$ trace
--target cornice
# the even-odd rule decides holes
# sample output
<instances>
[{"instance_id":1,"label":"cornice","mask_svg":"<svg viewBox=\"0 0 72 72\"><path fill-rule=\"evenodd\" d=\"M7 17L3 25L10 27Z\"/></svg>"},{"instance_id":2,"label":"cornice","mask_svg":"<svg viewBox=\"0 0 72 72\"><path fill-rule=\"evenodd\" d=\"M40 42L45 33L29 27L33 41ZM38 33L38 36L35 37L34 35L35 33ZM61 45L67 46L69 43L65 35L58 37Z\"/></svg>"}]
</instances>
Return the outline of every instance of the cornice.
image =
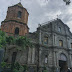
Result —
<instances>
[{"instance_id":1,"label":"cornice","mask_svg":"<svg viewBox=\"0 0 72 72\"><path fill-rule=\"evenodd\" d=\"M26 23L21 22L14 20L5 20L7 21L2 21L1 24L6 22L10 22L10 21L19 23L27 26L28 30L29 28Z\"/></svg>"}]
</instances>

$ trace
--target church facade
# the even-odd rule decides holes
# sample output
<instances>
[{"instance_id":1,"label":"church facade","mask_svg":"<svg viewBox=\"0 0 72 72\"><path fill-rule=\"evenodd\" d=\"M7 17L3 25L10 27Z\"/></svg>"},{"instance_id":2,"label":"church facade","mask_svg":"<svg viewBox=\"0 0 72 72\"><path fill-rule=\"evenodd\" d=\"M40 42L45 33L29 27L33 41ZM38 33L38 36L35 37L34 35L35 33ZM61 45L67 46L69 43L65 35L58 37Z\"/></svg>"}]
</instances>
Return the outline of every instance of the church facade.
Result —
<instances>
[{"instance_id":1,"label":"church facade","mask_svg":"<svg viewBox=\"0 0 72 72\"><path fill-rule=\"evenodd\" d=\"M6 49L5 59L9 59L8 60L7 62L11 63L12 54L15 52L17 52L16 61L16 62L20 62L19 63L24 65L25 63L28 67L29 72L41 71L42 72L44 69L45 68L50 72L54 72L51 70L55 69L54 70L58 69L60 71L64 70L68 65L69 68L72 67L72 33L70 31L69 27L65 24L59 19L57 19L41 24L39 24L39 26L35 32L31 33L30 34L29 29L27 25L28 17L28 13L26 9L20 4L22 3L19 3L15 5L8 8L6 19L3 22L2 20L1 30L7 33L8 35L13 36L18 35L23 36L27 35L26 36L31 39L32 44L34 45L33 48L28 48L22 51L17 51L16 48L15 47L11 48L8 45L7 51Z\"/></svg>"},{"instance_id":2,"label":"church facade","mask_svg":"<svg viewBox=\"0 0 72 72\"><path fill-rule=\"evenodd\" d=\"M69 29L70 28L59 19L55 19L55 20L41 24L39 24L39 27L38 27L36 32L32 33L31 36L28 36L32 38L33 43L37 44L38 42L39 46L40 47L36 46L35 49L36 51L36 48L38 53L34 53L37 55L38 59L37 59L40 71L42 70L42 72L45 66L46 68L49 72L51 72L54 68L54 70L58 70L57 69L61 72L62 70L66 70L67 67L70 68L72 67L72 34Z\"/></svg>"}]
</instances>

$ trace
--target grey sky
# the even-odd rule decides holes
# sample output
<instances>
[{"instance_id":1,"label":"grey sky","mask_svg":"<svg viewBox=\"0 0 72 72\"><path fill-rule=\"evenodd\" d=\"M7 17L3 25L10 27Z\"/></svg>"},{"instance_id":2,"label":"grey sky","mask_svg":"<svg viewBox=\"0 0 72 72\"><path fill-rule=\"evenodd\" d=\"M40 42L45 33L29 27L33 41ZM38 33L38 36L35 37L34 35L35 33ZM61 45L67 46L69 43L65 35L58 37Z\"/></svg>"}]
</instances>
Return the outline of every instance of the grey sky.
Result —
<instances>
[{"instance_id":1,"label":"grey sky","mask_svg":"<svg viewBox=\"0 0 72 72\"><path fill-rule=\"evenodd\" d=\"M32 32L36 31L36 27L37 28L39 23L43 23L49 21L53 19L56 19L57 18L57 14L59 19L60 19L66 24L70 27L71 33L72 31L72 3L69 5L64 5L66 4L62 1L64 0L22 0L21 2L23 6L24 7L28 10L29 14L28 23L29 29L30 27L30 32ZM8 6L11 6L16 4L19 3L20 0L1 0L0 3L0 25L2 20L3 21L5 19Z\"/></svg>"}]
</instances>

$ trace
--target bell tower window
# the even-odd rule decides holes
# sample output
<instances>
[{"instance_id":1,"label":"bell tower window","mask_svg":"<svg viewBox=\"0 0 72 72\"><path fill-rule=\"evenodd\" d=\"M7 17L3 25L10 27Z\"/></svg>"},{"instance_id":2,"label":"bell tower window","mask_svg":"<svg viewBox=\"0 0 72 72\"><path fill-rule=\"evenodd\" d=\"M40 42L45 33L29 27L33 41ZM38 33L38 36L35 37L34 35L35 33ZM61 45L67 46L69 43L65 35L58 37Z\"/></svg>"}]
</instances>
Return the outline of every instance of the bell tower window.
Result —
<instances>
[{"instance_id":1,"label":"bell tower window","mask_svg":"<svg viewBox=\"0 0 72 72\"><path fill-rule=\"evenodd\" d=\"M21 18L22 14L22 12L20 11L18 11L18 18Z\"/></svg>"},{"instance_id":2,"label":"bell tower window","mask_svg":"<svg viewBox=\"0 0 72 72\"><path fill-rule=\"evenodd\" d=\"M17 26L15 29L15 34L18 35L19 35L19 28Z\"/></svg>"}]
</instances>

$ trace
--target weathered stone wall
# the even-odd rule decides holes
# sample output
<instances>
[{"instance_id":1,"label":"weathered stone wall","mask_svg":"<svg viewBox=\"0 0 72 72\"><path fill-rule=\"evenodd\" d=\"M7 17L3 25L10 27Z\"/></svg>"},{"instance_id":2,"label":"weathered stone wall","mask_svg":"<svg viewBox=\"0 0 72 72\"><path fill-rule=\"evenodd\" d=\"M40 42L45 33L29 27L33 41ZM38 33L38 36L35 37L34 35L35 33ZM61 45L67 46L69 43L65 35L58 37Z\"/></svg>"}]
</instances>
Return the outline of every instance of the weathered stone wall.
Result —
<instances>
[{"instance_id":1,"label":"weathered stone wall","mask_svg":"<svg viewBox=\"0 0 72 72\"><path fill-rule=\"evenodd\" d=\"M72 35L70 31L68 26L63 23L60 19L56 19L58 20L55 20L47 24L40 26L37 30L37 31L39 34L39 38L40 40L38 41L41 41L40 49L39 53L40 51L39 56L39 61L40 59L39 63L41 67L44 67L45 66L50 69L53 65L54 66L57 68L58 67L59 69L59 58L61 53L66 55L67 59L67 63L68 67L71 67L72 65L72 56L71 52L72 52L71 46L72 40ZM47 38L48 36L48 44L45 44L43 43L45 35ZM48 55L48 63L46 64L44 63L45 55ZM59 44L59 40L62 40L63 41L63 45L62 48ZM61 30L59 31L58 29L60 26Z\"/></svg>"},{"instance_id":2,"label":"weathered stone wall","mask_svg":"<svg viewBox=\"0 0 72 72\"><path fill-rule=\"evenodd\" d=\"M3 22L2 20L1 26L1 30L5 32L9 35L14 36L15 34L15 28L18 27L19 29L19 35L23 36L29 33L29 29L27 24L28 20L28 15L29 15L27 11L21 4L22 3L19 3L13 6L8 7L7 15L5 20ZM20 10L21 14L21 18L18 17L18 13Z\"/></svg>"},{"instance_id":3,"label":"weathered stone wall","mask_svg":"<svg viewBox=\"0 0 72 72\"><path fill-rule=\"evenodd\" d=\"M10 35L14 36L15 34L15 28L18 27L19 29L19 35L22 36L23 36L28 33L28 30L27 25L18 23L18 22L13 21L10 21L2 23L1 28L1 30L5 32L9 35Z\"/></svg>"},{"instance_id":4,"label":"weathered stone wall","mask_svg":"<svg viewBox=\"0 0 72 72\"><path fill-rule=\"evenodd\" d=\"M24 7L21 7L17 5L12 6L8 7L7 15L5 20L7 21L8 20L14 20L27 24L28 20L28 15L29 15L27 11ZM18 11L22 12L21 18L18 18Z\"/></svg>"}]
</instances>

